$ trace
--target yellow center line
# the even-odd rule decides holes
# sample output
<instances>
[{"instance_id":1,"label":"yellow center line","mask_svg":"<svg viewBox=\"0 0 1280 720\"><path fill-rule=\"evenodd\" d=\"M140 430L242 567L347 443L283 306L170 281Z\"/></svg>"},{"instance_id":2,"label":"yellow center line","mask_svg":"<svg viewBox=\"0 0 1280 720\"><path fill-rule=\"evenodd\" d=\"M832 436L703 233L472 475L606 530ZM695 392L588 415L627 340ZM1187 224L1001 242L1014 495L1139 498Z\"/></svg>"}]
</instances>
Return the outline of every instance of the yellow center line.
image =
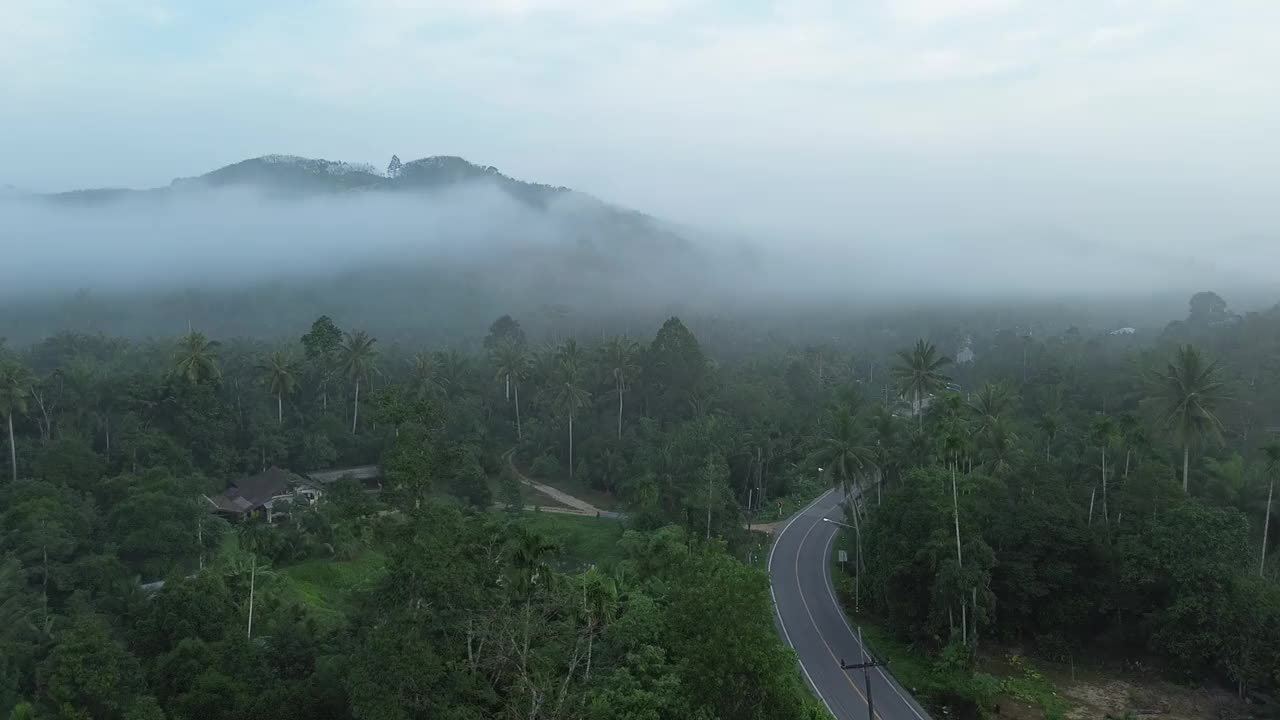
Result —
<instances>
[{"instance_id":1,"label":"yellow center line","mask_svg":"<svg viewBox=\"0 0 1280 720\"><path fill-rule=\"evenodd\" d=\"M799 572L801 551L809 536L822 520L816 520L806 532L797 547L795 567L795 574L798 591L802 604L817 635L832 658L838 665L842 664L825 639L804 597L803 589L800 580ZM847 672L842 667L842 675L866 705L867 699L863 692L849 676ZM877 711L874 717L883 720L881 713ZM824 557L824 562L829 561Z\"/></svg>"}]
</instances>

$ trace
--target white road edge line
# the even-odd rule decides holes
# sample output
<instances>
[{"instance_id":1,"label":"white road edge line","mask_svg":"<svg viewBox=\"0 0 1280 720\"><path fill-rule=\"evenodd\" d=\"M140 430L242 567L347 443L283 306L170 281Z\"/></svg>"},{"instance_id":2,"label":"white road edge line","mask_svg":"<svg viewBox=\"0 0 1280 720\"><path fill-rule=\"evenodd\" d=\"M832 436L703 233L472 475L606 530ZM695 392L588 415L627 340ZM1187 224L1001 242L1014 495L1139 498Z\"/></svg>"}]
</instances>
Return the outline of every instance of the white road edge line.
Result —
<instances>
[{"instance_id":1,"label":"white road edge line","mask_svg":"<svg viewBox=\"0 0 1280 720\"><path fill-rule=\"evenodd\" d=\"M785 533L798 518L807 512L833 492L835 488L832 488L796 513L778 533L771 548L767 564L766 571L770 580L770 591L776 617L781 628L788 646L794 651L795 647L790 638L776 601L776 594L773 587L772 564L775 550ZM832 718L837 718L836 714L809 673L798 653L796 653L797 661L810 686L825 706Z\"/></svg>"},{"instance_id":2,"label":"white road edge line","mask_svg":"<svg viewBox=\"0 0 1280 720\"><path fill-rule=\"evenodd\" d=\"M822 555L824 581L836 610L850 635L857 643L857 636L850 624L844 610L835 594L831 577L830 551L837 533L833 533L830 537ZM916 709L915 704L902 693L894 680L887 675L881 666L876 666L876 670L887 684L919 720L931 720Z\"/></svg>"}]
</instances>

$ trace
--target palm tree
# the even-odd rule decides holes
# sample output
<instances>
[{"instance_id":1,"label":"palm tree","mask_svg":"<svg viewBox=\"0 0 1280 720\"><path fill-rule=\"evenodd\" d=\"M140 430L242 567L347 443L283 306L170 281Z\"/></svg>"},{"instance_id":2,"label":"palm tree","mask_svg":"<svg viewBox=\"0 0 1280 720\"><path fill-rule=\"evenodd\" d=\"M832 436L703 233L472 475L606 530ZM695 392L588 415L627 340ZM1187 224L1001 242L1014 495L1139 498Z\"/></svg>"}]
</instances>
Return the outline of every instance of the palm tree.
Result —
<instances>
[{"instance_id":1,"label":"palm tree","mask_svg":"<svg viewBox=\"0 0 1280 720\"><path fill-rule=\"evenodd\" d=\"M861 485L860 478L876 466L876 450L867 440L866 435L856 416L845 406L837 406L830 411L829 421L817 448L812 455L812 461L823 471L830 474L834 484L839 485L848 495L854 484Z\"/></svg>"},{"instance_id":2,"label":"palm tree","mask_svg":"<svg viewBox=\"0 0 1280 720\"><path fill-rule=\"evenodd\" d=\"M0 411L6 415L9 442L12 476L13 481L17 482L17 471L16 448L13 419L15 414L22 415L28 411L28 398L33 379L29 371L19 363L9 360L0 360Z\"/></svg>"},{"instance_id":3,"label":"palm tree","mask_svg":"<svg viewBox=\"0 0 1280 720\"><path fill-rule=\"evenodd\" d=\"M919 415L919 427L923 428L923 399L949 382L950 378L940 372L941 368L953 362L949 357L939 356L934 345L921 338L911 350L898 352L900 363L892 369L901 394L905 397L909 395L913 398L913 410Z\"/></svg>"},{"instance_id":4,"label":"palm tree","mask_svg":"<svg viewBox=\"0 0 1280 720\"><path fill-rule=\"evenodd\" d=\"M220 377L221 373L219 368L217 352L218 343L210 341L203 333L192 331L179 340L174 358L175 368L178 374L193 384L197 384L203 380Z\"/></svg>"},{"instance_id":5,"label":"palm tree","mask_svg":"<svg viewBox=\"0 0 1280 720\"><path fill-rule=\"evenodd\" d=\"M569 469L570 479L573 479L575 470L573 460L573 421L576 412L587 404L591 394L581 386L579 370L577 366L570 361L562 361L560 382L556 385L553 402L556 407L567 414L568 418L569 452Z\"/></svg>"},{"instance_id":6,"label":"palm tree","mask_svg":"<svg viewBox=\"0 0 1280 720\"><path fill-rule=\"evenodd\" d=\"M1260 577L1265 572L1266 557L1272 502L1276 477L1280 472L1280 442L1272 441L1263 450L1266 459L1265 467L1269 480L1268 493L1265 513L1260 566L1259 571Z\"/></svg>"},{"instance_id":7,"label":"palm tree","mask_svg":"<svg viewBox=\"0 0 1280 720\"><path fill-rule=\"evenodd\" d=\"M635 363L635 358L638 352L638 344L624 338L614 337L607 342L601 350L605 365L611 372L618 400L617 419L617 429L618 439L622 438L623 402L623 394L628 387L628 381L638 373L638 367Z\"/></svg>"},{"instance_id":8,"label":"palm tree","mask_svg":"<svg viewBox=\"0 0 1280 720\"><path fill-rule=\"evenodd\" d=\"M519 383L527 375L529 362L523 345L508 340L504 340L491 350L491 357L496 369L495 380L504 381L508 390L514 390L515 421L518 441L522 439L519 398Z\"/></svg>"},{"instance_id":9,"label":"palm tree","mask_svg":"<svg viewBox=\"0 0 1280 720\"><path fill-rule=\"evenodd\" d=\"M560 367L567 365L571 365L576 369L581 369L584 358L584 353L575 338L569 338L562 343L556 350L557 361Z\"/></svg>"},{"instance_id":10,"label":"palm tree","mask_svg":"<svg viewBox=\"0 0 1280 720\"><path fill-rule=\"evenodd\" d=\"M456 397L465 391L470 370L470 364L468 358L456 350L451 350L444 352L436 352L435 357L437 382L445 397L446 401Z\"/></svg>"},{"instance_id":11,"label":"palm tree","mask_svg":"<svg viewBox=\"0 0 1280 720\"><path fill-rule=\"evenodd\" d=\"M430 352L418 352L409 359L411 383L412 388L419 397L431 398L444 391L439 382L436 361Z\"/></svg>"},{"instance_id":12,"label":"palm tree","mask_svg":"<svg viewBox=\"0 0 1280 720\"><path fill-rule=\"evenodd\" d=\"M554 577L549 564L549 559L558 549L556 545L548 541L541 535L527 528L517 526L511 537L507 542L505 550L509 565L508 576L516 595L528 598L539 585L546 586Z\"/></svg>"},{"instance_id":13,"label":"palm tree","mask_svg":"<svg viewBox=\"0 0 1280 720\"><path fill-rule=\"evenodd\" d=\"M1149 378L1155 392L1163 405L1161 422L1183 449L1183 490L1188 493L1189 455L1192 445L1205 440L1221 438L1223 424L1215 414L1217 407L1226 399L1218 365L1205 359L1195 347L1181 345L1163 372L1153 372Z\"/></svg>"},{"instance_id":14,"label":"palm tree","mask_svg":"<svg viewBox=\"0 0 1280 720\"><path fill-rule=\"evenodd\" d=\"M352 433L356 432L358 420L361 381L367 381L370 373L374 371L374 366L378 353L373 347L377 341L362 330L351 333L346 333L341 347L342 367L348 379L354 382L354 399Z\"/></svg>"},{"instance_id":15,"label":"palm tree","mask_svg":"<svg viewBox=\"0 0 1280 720\"><path fill-rule=\"evenodd\" d=\"M263 374L263 382L271 394L276 397L278 409L278 424L282 424L283 412L283 395L290 395L295 391L298 381L299 366L296 360L284 351L273 351L258 368Z\"/></svg>"},{"instance_id":16,"label":"palm tree","mask_svg":"<svg viewBox=\"0 0 1280 720\"><path fill-rule=\"evenodd\" d=\"M974 398L971 406L978 419L976 431L980 433L984 432L1002 418L1014 401L1013 393L1004 383L992 383L988 382L981 387Z\"/></svg>"},{"instance_id":17,"label":"palm tree","mask_svg":"<svg viewBox=\"0 0 1280 720\"><path fill-rule=\"evenodd\" d=\"M985 463L995 476L1003 476L1011 471L1017 454L1017 435L1012 431L1008 419L998 418L986 427L982 434L981 439L985 457Z\"/></svg>"},{"instance_id":18,"label":"palm tree","mask_svg":"<svg viewBox=\"0 0 1280 720\"><path fill-rule=\"evenodd\" d=\"M584 673L584 682L589 681L592 667L593 641L595 636L605 631L616 618L619 604L619 596L617 584L613 579L593 566L581 576L582 590L582 613L586 621L587 647L586 667Z\"/></svg>"}]
</instances>

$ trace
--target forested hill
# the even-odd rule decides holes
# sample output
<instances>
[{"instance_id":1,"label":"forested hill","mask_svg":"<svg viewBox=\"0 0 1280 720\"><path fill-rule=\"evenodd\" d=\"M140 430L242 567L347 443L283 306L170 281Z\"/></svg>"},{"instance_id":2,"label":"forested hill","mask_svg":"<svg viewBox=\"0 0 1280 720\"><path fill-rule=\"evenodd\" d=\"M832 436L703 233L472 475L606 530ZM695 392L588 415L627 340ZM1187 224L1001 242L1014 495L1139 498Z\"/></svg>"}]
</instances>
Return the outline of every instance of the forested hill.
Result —
<instances>
[{"instance_id":1,"label":"forested hill","mask_svg":"<svg viewBox=\"0 0 1280 720\"><path fill-rule=\"evenodd\" d=\"M313 314L318 303L331 314L377 327L386 337L409 337L431 327L439 339L479 325L505 307L541 308L551 318L644 307L646 320L662 316L668 305L711 291L706 268L734 269L710 260L706 247L650 215L616 206L569 188L522 181L458 157L431 157L402 163L395 158L383 172L369 165L268 154L150 189L92 189L45 195L17 195L0 201L21 252L0 269L0 320L10 341L37 340L69 329L138 337L169 334L191 323L225 335L273 336ZM260 313L265 301L274 312Z\"/></svg>"},{"instance_id":2,"label":"forested hill","mask_svg":"<svg viewBox=\"0 0 1280 720\"><path fill-rule=\"evenodd\" d=\"M524 206L544 211L556 204L570 205L584 223L581 232L605 233L632 241L671 247L682 247L687 241L650 215L610 205L589 195L564 187L513 179L492 166L480 166L458 156L433 156L402 163L395 155L384 172L368 164L273 154L239 161L196 177L175 179L167 187L138 190L118 188L83 189L50 194L44 197L58 204L93 205L138 198L161 199L183 192L230 188L254 189L276 199L297 198L348 192L426 194L470 184L488 184Z\"/></svg>"}]
</instances>

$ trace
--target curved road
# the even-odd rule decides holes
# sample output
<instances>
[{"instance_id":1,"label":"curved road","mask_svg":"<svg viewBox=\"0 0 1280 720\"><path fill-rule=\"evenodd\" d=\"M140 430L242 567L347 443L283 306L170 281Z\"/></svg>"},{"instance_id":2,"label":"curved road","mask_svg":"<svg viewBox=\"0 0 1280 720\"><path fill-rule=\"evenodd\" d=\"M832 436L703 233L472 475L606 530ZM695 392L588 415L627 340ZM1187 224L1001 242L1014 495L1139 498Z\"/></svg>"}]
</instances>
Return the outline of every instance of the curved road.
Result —
<instances>
[{"instance_id":1,"label":"curved road","mask_svg":"<svg viewBox=\"0 0 1280 720\"><path fill-rule=\"evenodd\" d=\"M837 720L868 720L863 670L841 670L840 658L851 664L863 662L862 651L856 636L836 598L832 582L830 558L835 535L841 527L821 520L825 516L843 522L839 505L843 495L832 489L792 517L778 533L768 560L777 623L786 643L795 650L804 676L817 695ZM929 714L882 668L872 668L871 687L876 720L930 720Z\"/></svg>"}]
</instances>

